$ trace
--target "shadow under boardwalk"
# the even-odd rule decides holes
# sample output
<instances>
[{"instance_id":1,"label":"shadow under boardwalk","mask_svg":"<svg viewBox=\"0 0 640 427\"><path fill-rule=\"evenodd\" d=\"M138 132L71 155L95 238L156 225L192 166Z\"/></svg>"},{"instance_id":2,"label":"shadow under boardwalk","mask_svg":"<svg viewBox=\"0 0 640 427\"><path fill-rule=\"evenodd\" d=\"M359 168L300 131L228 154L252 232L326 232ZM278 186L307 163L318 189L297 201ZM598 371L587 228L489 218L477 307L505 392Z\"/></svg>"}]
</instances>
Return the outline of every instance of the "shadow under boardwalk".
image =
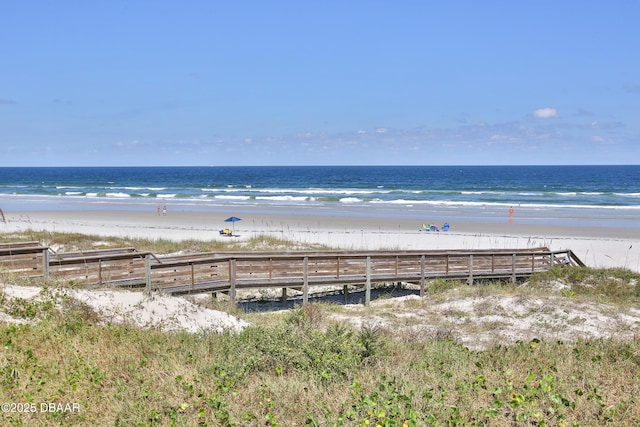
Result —
<instances>
[{"instance_id":1,"label":"shadow under boardwalk","mask_svg":"<svg viewBox=\"0 0 640 427\"><path fill-rule=\"evenodd\" d=\"M236 302L237 307L246 312L267 312L293 309L303 304L303 295L298 296L291 296L284 302L280 299L266 299L245 300ZM350 290L346 297L341 290L336 292L318 293L309 295L308 303L316 303L320 302L340 305L357 304L361 305L365 303L365 289ZM402 297L412 295L420 296L420 289L402 288L394 286L387 287L377 287L371 290L371 301L383 299Z\"/></svg>"}]
</instances>

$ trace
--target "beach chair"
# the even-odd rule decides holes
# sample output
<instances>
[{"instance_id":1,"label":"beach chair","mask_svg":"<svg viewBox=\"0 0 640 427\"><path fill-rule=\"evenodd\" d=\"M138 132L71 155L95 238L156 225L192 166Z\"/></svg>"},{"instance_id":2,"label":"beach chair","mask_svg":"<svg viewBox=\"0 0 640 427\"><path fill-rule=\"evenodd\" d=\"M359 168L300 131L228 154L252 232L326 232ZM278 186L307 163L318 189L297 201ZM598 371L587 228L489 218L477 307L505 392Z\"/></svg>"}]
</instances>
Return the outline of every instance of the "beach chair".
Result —
<instances>
[{"instance_id":1,"label":"beach chair","mask_svg":"<svg viewBox=\"0 0 640 427\"><path fill-rule=\"evenodd\" d=\"M229 228L225 228L220 230L219 231L220 235L231 236L232 236L232 233Z\"/></svg>"}]
</instances>

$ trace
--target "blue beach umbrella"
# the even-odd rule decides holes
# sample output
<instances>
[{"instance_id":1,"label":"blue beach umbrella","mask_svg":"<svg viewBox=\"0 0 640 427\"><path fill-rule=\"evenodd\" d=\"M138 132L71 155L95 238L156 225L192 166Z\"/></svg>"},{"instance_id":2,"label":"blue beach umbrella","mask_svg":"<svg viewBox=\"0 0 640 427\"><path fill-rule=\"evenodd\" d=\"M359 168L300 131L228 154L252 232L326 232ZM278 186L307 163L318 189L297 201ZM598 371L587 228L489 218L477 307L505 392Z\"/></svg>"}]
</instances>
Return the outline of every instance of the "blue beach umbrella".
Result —
<instances>
[{"instance_id":1,"label":"blue beach umbrella","mask_svg":"<svg viewBox=\"0 0 640 427\"><path fill-rule=\"evenodd\" d=\"M240 221L241 221L241 218L240 218L233 216L226 219L225 218L225 222L230 222L232 223L232 227L233 229L232 234L235 234L235 222Z\"/></svg>"}]
</instances>

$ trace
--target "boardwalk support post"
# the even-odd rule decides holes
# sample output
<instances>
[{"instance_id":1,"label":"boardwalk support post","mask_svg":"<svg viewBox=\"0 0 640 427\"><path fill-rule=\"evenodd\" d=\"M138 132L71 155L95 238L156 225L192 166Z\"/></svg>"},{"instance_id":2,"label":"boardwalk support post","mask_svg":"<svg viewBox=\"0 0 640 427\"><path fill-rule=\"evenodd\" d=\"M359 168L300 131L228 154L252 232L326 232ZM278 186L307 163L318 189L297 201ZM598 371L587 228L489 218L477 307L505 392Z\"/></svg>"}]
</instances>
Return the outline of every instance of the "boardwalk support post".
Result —
<instances>
[{"instance_id":1,"label":"boardwalk support post","mask_svg":"<svg viewBox=\"0 0 640 427\"><path fill-rule=\"evenodd\" d=\"M371 297L371 257L367 255L366 262L366 283L365 300L365 304L367 307L370 303Z\"/></svg>"},{"instance_id":2,"label":"boardwalk support post","mask_svg":"<svg viewBox=\"0 0 640 427\"><path fill-rule=\"evenodd\" d=\"M308 301L308 256L304 256L303 269L303 304L306 304Z\"/></svg>"},{"instance_id":3,"label":"boardwalk support post","mask_svg":"<svg viewBox=\"0 0 640 427\"><path fill-rule=\"evenodd\" d=\"M146 254L145 257L145 285L146 291L148 294L151 290L152 283L151 276L151 254Z\"/></svg>"},{"instance_id":4,"label":"boardwalk support post","mask_svg":"<svg viewBox=\"0 0 640 427\"><path fill-rule=\"evenodd\" d=\"M195 290L195 267L193 263L191 263L191 289L194 290Z\"/></svg>"},{"instance_id":5,"label":"boardwalk support post","mask_svg":"<svg viewBox=\"0 0 640 427\"><path fill-rule=\"evenodd\" d=\"M426 281L425 274L425 265L426 259L424 253L422 256L421 254L420 267L421 271L420 288L420 297L424 297L425 287L425 279Z\"/></svg>"},{"instance_id":6,"label":"boardwalk support post","mask_svg":"<svg viewBox=\"0 0 640 427\"><path fill-rule=\"evenodd\" d=\"M229 269L230 291L230 297L232 304L236 305L236 259L232 257L229 261Z\"/></svg>"},{"instance_id":7,"label":"boardwalk support post","mask_svg":"<svg viewBox=\"0 0 640 427\"><path fill-rule=\"evenodd\" d=\"M515 284L516 282L516 255L514 252L512 255L512 283Z\"/></svg>"},{"instance_id":8,"label":"boardwalk support post","mask_svg":"<svg viewBox=\"0 0 640 427\"><path fill-rule=\"evenodd\" d=\"M49 253L48 248L43 250L43 276L46 278L50 277L49 276Z\"/></svg>"},{"instance_id":9,"label":"boardwalk support post","mask_svg":"<svg viewBox=\"0 0 640 427\"><path fill-rule=\"evenodd\" d=\"M473 285L473 254L470 254L468 260L468 269L469 273L468 282L469 285Z\"/></svg>"}]
</instances>

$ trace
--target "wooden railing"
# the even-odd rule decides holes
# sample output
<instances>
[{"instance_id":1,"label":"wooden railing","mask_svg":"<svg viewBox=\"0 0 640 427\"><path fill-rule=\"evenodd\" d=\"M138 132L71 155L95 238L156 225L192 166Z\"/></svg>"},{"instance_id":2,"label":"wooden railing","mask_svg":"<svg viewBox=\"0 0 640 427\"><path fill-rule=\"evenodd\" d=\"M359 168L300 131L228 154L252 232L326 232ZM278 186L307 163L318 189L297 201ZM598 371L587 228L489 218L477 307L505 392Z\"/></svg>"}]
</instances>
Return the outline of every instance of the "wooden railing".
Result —
<instances>
[{"instance_id":1,"label":"wooden railing","mask_svg":"<svg viewBox=\"0 0 640 427\"><path fill-rule=\"evenodd\" d=\"M476 251L461 251L341 252L269 254L234 254L150 265L151 277L151 288L173 293L228 292L233 302L238 290L262 288L293 288L303 292L303 302L307 302L309 286L364 286L369 293L372 283L393 282L418 283L423 295L425 281L438 278L464 280L471 284L478 280L505 279L515 282L536 272L545 271L568 257L573 265L584 265L570 250L550 251L546 248L524 250Z\"/></svg>"},{"instance_id":2,"label":"wooden railing","mask_svg":"<svg viewBox=\"0 0 640 427\"><path fill-rule=\"evenodd\" d=\"M24 242L0 243L0 271L5 271L13 273L37 277L43 275L48 267L48 260L49 248L34 241L35 242Z\"/></svg>"},{"instance_id":3,"label":"wooden railing","mask_svg":"<svg viewBox=\"0 0 640 427\"><path fill-rule=\"evenodd\" d=\"M537 272L544 271L559 263L584 266L571 250L551 251L547 248L500 250L414 251L331 251L297 252L211 253L158 257L149 252L139 252L132 248L54 253L34 242L23 244L0 244L0 269L63 281L71 281L88 285L142 288L176 294L212 292L229 293L231 301L236 302L236 292L240 290L266 288L281 288L285 299L287 288L302 291L304 303L308 300L309 288L315 286L359 286L365 288L365 299L368 304L372 283L412 283L420 286L420 294L424 295L425 281L438 278L463 280L471 284L480 280L498 279L516 281Z\"/></svg>"},{"instance_id":4,"label":"wooden railing","mask_svg":"<svg viewBox=\"0 0 640 427\"><path fill-rule=\"evenodd\" d=\"M49 258L48 270L44 276L60 281L72 281L92 285L106 285L110 284L123 286L129 284L135 287L144 282L147 274L147 256L154 256L149 252L138 252L133 248L117 249L97 250L93 251L55 254Z\"/></svg>"}]
</instances>

